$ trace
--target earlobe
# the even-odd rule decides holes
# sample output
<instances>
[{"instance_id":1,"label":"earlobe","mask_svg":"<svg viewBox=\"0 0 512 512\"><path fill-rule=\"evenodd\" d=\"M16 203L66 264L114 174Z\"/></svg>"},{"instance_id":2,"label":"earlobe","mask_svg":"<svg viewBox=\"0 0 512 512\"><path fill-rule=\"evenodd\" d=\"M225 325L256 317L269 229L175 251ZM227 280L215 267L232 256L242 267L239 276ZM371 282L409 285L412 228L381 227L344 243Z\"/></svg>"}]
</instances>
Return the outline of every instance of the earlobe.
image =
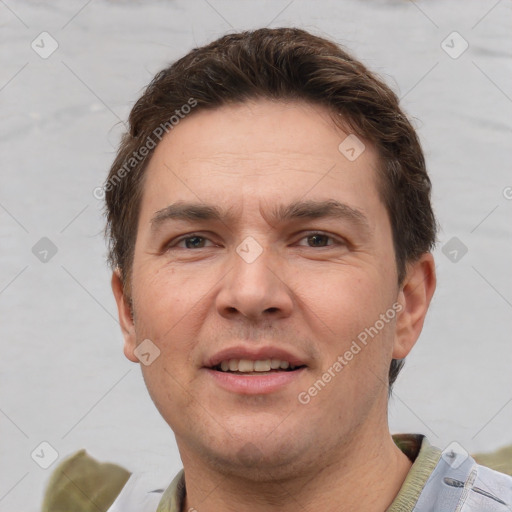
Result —
<instances>
[{"instance_id":1,"label":"earlobe","mask_svg":"<svg viewBox=\"0 0 512 512\"><path fill-rule=\"evenodd\" d=\"M415 262L410 264L403 284L399 293L398 301L402 305L402 309L397 318L396 329L396 334L392 357L395 359L401 359L407 356L416 342L422 330L426 314L436 287L436 280L434 259L431 253L425 253Z\"/></svg>"},{"instance_id":2,"label":"earlobe","mask_svg":"<svg viewBox=\"0 0 512 512\"><path fill-rule=\"evenodd\" d=\"M123 283L121 277L120 270L116 269L112 275L111 284L113 293L117 304L119 321L124 339L124 354L130 361L139 362L139 359L135 356L134 351L136 347L136 336L131 307L124 293Z\"/></svg>"}]
</instances>

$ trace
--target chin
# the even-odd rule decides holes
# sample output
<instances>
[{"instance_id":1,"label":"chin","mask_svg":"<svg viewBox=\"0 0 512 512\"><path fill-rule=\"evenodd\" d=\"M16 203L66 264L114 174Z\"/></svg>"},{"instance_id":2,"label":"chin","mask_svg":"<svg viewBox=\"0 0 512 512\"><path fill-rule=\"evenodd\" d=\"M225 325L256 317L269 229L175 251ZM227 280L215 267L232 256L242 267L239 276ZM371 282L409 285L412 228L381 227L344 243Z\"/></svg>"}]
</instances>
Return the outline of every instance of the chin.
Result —
<instances>
[{"instance_id":1,"label":"chin","mask_svg":"<svg viewBox=\"0 0 512 512\"><path fill-rule=\"evenodd\" d=\"M235 477L261 482L271 482L296 477L303 470L307 470L310 466L311 461L307 460L307 454L310 453L303 437L299 437L300 441L300 446L289 432L282 436L274 435L266 436L261 434L257 435L240 435L238 439L230 436L222 442L204 446L201 456L209 460L211 465L220 473L227 476Z\"/></svg>"}]
</instances>

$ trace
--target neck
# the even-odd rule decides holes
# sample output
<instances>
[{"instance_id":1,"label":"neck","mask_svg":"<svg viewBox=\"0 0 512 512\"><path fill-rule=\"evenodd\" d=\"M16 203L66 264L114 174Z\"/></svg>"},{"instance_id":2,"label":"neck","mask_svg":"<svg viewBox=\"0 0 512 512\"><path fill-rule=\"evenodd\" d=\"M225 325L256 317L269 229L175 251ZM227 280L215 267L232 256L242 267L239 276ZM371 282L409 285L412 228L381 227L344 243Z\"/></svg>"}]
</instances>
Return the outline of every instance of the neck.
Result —
<instances>
[{"instance_id":1,"label":"neck","mask_svg":"<svg viewBox=\"0 0 512 512\"><path fill-rule=\"evenodd\" d=\"M323 458L316 464L308 464L303 473L265 481L243 478L229 473L221 474L218 468L212 468L202 460L182 454L186 478L187 495L182 511L219 512L295 512L299 509L310 510L365 512L383 512L389 507L397 494L411 466L410 460L397 448L387 429L381 437L375 436L368 438L364 436L352 441L349 446L341 448L327 460Z\"/></svg>"}]
</instances>

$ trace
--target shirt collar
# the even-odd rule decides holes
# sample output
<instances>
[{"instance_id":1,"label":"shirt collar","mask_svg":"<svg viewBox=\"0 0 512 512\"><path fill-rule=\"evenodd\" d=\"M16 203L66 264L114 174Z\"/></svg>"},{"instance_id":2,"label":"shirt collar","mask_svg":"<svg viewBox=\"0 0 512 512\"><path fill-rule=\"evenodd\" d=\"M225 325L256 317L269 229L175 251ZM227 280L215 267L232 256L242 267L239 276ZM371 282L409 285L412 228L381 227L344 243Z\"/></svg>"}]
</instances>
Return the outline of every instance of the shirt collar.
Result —
<instances>
[{"instance_id":1,"label":"shirt collar","mask_svg":"<svg viewBox=\"0 0 512 512\"><path fill-rule=\"evenodd\" d=\"M413 463L411 468L399 492L388 511L389 512L396 512L404 510L402 505L418 499L425 484L434 468L439 460L441 453L437 448L432 447L424 435L416 434L396 434L392 436L395 443L401 450ZM183 468L176 476L165 491L160 501L156 512L181 512L183 506L186 493L184 473Z\"/></svg>"}]
</instances>

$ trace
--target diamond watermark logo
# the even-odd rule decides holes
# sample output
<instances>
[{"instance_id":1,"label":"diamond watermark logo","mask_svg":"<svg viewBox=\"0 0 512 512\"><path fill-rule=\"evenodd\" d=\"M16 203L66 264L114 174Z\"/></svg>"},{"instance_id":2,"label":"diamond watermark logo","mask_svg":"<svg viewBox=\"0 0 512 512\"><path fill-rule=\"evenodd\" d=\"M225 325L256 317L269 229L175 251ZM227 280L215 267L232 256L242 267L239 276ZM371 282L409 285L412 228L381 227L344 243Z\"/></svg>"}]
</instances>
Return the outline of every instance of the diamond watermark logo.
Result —
<instances>
[{"instance_id":1,"label":"diamond watermark logo","mask_svg":"<svg viewBox=\"0 0 512 512\"><path fill-rule=\"evenodd\" d=\"M469 44L463 37L460 33L454 31L447 36L441 43L441 48L453 59L457 59L469 48Z\"/></svg>"},{"instance_id":2,"label":"diamond watermark logo","mask_svg":"<svg viewBox=\"0 0 512 512\"><path fill-rule=\"evenodd\" d=\"M41 58L46 59L48 58L58 49L59 45L57 41L47 32L42 32L32 41L31 46L32 48Z\"/></svg>"},{"instance_id":3,"label":"diamond watermark logo","mask_svg":"<svg viewBox=\"0 0 512 512\"><path fill-rule=\"evenodd\" d=\"M468 453L458 442L454 441L447 446L443 451L441 456L444 461L454 469L456 469L462 465L469 455Z\"/></svg>"},{"instance_id":4,"label":"diamond watermark logo","mask_svg":"<svg viewBox=\"0 0 512 512\"><path fill-rule=\"evenodd\" d=\"M457 263L465 256L468 251L468 247L457 237L453 236L447 243L443 245L442 250L443 254L453 263Z\"/></svg>"},{"instance_id":5,"label":"diamond watermark logo","mask_svg":"<svg viewBox=\"0 0 512 512\"><path fill-rule=\"evenodd\" d=\"M134 351L135 355L143 365L148 366L152 364L160 355L160 349L149 339L145 339L138 345Z\"/></svg>"},{"instance_id":6,"label":"diamond watermark logo","mask_svg":"<svg viewBox=\"0 0 512 512\"><path fill-rule=\"evenodd\" d=\"M262 253L263 249L259 243L251 236L245 238L242 242L236 249L236 251L242 259L248 263L254 262Z\"/></svg>"},{"instance_id":7,"label":"diamond watermark logo","mask_svg":"<svg viewBox=\"0 0 512 512\"><path fill-rule=\"evenodd\" d=\"M355 161L365 150L365 146L363 142L354 134L350 134L339 144L338 149L350 162Z\"/></svg>"},{"instance_id":8,"label":"diamond watermark logo","mask_svg":"<svg viewBox=\"0 0 512 512\"><path fill-rule=\"evenodd\" d=\"M49 262L58 251L57 247L48 237L42 237L32 248L32 253L43 263Z\"/></svg>"},{"instance_id":9,"label":"diamond watermark logo","mask_svg":"<svg viewBox=\"0 0 512 512\"><path fill-rule=\"evenodd\" d=\"M43 441L32 451L31 456L35 463L39 465L43 469L47 469L58 459L59 455L57 451L49 442Z\"/></svg>"}]
</instances>

